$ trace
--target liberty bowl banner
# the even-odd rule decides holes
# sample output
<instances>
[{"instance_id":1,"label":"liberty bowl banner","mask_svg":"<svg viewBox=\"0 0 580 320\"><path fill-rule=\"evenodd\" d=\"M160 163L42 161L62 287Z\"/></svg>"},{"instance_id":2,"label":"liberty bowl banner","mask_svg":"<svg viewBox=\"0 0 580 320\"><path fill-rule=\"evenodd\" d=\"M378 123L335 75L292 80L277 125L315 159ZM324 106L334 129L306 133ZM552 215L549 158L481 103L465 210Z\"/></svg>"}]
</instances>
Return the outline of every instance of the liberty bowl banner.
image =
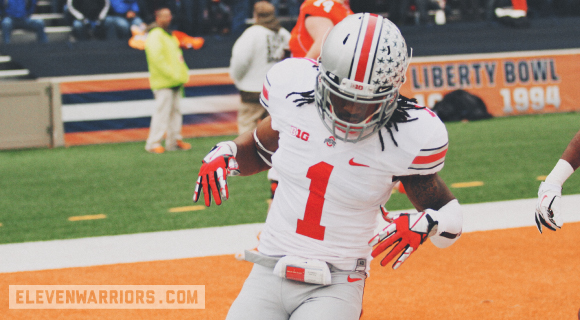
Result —
<instances>
[{"instance_id":1,"label":"liberty bowl banner","mask_svg":"<svg viewBox=\"0 0 580 320\"><path fill-rule=\"evenodd\" d=\"M446 94L455 90L461 89L480 97L485 103L489 112L494 116L508 116L526 114L580 111L580 89L580 49L565 49L559 50L514 52L482 54L442 56L413 58L407 72L407 80L401 89L401 95L417 99L418 103L432 108Z\"/></svg>"}]
</instances>

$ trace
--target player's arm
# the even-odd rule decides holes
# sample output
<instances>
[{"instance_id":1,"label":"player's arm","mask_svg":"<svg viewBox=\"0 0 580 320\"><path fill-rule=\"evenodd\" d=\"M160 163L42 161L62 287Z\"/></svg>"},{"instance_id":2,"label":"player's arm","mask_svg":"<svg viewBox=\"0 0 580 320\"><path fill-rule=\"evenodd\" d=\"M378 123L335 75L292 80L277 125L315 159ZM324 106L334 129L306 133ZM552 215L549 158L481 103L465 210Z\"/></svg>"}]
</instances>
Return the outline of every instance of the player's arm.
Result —
<instances>
[{"instance_id":1,"label":"player's arm","mask_svg":"<svg viewBox=\"0 0 580 320\"><path fill-rule=\"evenodd\" d=\"M565 150L560 159L545 180L540 185L538 192L538 199L535 212L535 219L538 229L542 234L542 225L553 231L555 231L563 226L563 219L561 213L561 195L562 187L564 183L580 165L580 131L578 131L568 145Z\"/></svg>"},{"instance_id":2,"label":"player's arm","mask_svg":"<svg viewBox=\"0 0 580 320\"><path fill-rule=\"evenodd\" d=\"M262 171L270 169L271 157L271 153L275 152L278 147L279 132L272 129L271 126L271 118L269 116L262 120L255 131L250 131L243 134L234 140L234 142L237 146L237 153L236 158L239 165L240 175L245 176L252 175Z\"/></svg>"},{"instance_id":3,"label":"player's arm","mask_svg":"<svg viewBox=\"0 0 580 320\"><path fill-rule=\"evenodd\" d=\"M308 52L306 54L306 58L318 59L321 52L322 45L324 40L324 37L327 33L335 24L328 18L317 16L308 16L305 20L305 26L307 31L314 41Z\"/></svg>"},{"instance_id":4,"label":"player's arm","mask_svg":"<svg viewBox=\"0 0 580 320\"><path fill-rule=\"evenodd\" d=\"M371 254L374 258L389 248L394 246L381 262L383 267L400 253L399 257L392 266L396 269L429 237L433 244L439 248L443 248L451 245L461 236L463 220L460 205L438 174L434 173L429 175L414 175L397 177L403 184L409 199L419 212L398 214L392 215L387 212L383 212L385 219L391 223L368 243L372 246L377 245Z\"/></svg>"},{"instance_id":5,"label":"player's arm","mask_svg":"<svg viewBox=\"0 0 580 320\"><path fill-rule=\"evenodd\" d=\"M567 161L572 167L574 171L580 166L580 131L578 131L573 138L565 150L561 158L563 160Z\"/></svg>"},{"instance_id":6,"label":"player's arm","mask_svg":"<svg viewBox=\"0 0 580 320\"><path fill-rule=\"evenodd\" d=\"M247 132L241 135L233 141L226 141L218 143L203 159L196 184L192 201L197 202L203 192L206 207L210 206L212 195L216 204L220 205L223 199L229 199L229 192L227 184L227 177L234 175L251 175L266 170L270 168L271 154L277 150L278 144L278 132L271 128L271 118L268 117L259 124L257 129L252 132Z\"/></svg>"},{"instance_id":7,"label":"player's arm","mask_svg":"<svg viewBox=\"0 0 580 320\"><path fill-rule=\"evenodd\" d=\"M455 198L445 183L437 173L429 175L414 175L398 177L404 187L409 199L415 208L419 211L423 211L429 209L438 210Z\"/></svg>"},{"instance_id":8,"label":"player's arm","mask_svg":"<svg viewBox=\"0 0 580 320\"><path fill-rule=\"evenodd\" d=\"M440 248L448 247L456 241L462 233L463 217L460 206L458 202L445 183L437 173L427 175L412 175L398 177L405 188L408 197L411 202L420 213L424 211L427 220L432 219L430 223L428 235L434 245Z\"/></svg>"}]
</instances>

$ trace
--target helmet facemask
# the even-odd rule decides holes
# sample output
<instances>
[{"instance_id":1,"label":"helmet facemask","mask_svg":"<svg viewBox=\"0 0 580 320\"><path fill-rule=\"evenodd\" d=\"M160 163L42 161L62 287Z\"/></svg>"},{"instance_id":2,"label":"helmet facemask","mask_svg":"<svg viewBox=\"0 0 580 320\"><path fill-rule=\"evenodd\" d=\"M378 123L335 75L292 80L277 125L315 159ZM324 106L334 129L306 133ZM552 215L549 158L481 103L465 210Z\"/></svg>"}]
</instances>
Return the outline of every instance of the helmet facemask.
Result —
<instances>
[{"instance_id":1,"label":"helmet facemask","mask_svg":"<svg viewBox=\"0 0 580 320\"><path fill-rule=\"evenodd\" d=\"M317 83L317 88L315 96L319 114L322 119L325 126L333 135L337 139L354 143L367 138L373 134L386 124L392 115L397 106L398 90L393 88L380 94L372 94L373 90L373 86L366 85L369 91L368 94L350 94L340 88L346 86L353 85L366 86L363 84L357 84L344 78L340 87L332 83L328 76L320 74Z\"/></svg>"}]
</instances>

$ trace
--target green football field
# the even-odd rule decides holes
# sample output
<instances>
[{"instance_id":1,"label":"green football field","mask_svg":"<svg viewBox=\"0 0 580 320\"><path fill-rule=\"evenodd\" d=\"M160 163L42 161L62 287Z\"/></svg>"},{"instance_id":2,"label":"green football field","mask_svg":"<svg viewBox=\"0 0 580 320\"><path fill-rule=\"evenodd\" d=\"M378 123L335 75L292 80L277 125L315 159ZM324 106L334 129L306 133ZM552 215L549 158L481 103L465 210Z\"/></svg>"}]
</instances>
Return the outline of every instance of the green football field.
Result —
<instances>
[{"instance_id":1,"label":"green football field","mask_svg":"<svg viewBox=\"0 0 580 320\"><path fill-rule=\"evenodd\" d=\"M222 205L203 209L200 203L194 204L191 199L201 160L214 144L235 137L190 138L194 150L156 155L144 152L144 142L84 146L50 149L0 151L0 243L10 243L193 228L264 222L266 215L269 187L265 173L249 177L234 177L229 179L230 199ZM555 164L570 140L580 128L580 113L567 113L500 118L468 123L447 123L450 145L444 169L440 173L460 202L465 204L536 197L539 176L546 176ZM390 210L408 209L412 207L404 195L394 194L386 207ZM577 194L580 187L580 178L572 176L564 186L564 194ZM462 183L481 182L472 187L461 187Z\"/></svg>"}]
</instances>

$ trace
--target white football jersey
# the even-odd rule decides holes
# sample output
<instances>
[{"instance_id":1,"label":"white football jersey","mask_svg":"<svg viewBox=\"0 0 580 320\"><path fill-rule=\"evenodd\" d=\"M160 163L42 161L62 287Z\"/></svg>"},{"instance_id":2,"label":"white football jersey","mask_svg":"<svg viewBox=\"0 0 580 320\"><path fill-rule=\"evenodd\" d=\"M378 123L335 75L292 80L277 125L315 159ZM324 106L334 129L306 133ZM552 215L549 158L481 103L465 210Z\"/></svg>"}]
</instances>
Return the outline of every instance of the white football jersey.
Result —
<instances>
[{"instance_id":1,"label":"white football jersey","mask_svg":"<svg viewBox=\"0 0 580 320\"><path fill-rule=\"evenodd\" d=\"M314 89L318 71L315 61L308 59L286 59L273 67L267 75L261 98L262 103L271 115L273 129L279 132L279 147L272 157L272 164L279 174L279 183L260 240L258 251L268 255L293 255L326 261L341 269L354 269L357 258L369 259L372 248L367 245L377 226L377 216L380 212L379 206L386 203L393 187L393 176L436 173L443 167L448 143L447 132L444 125L436 115L428 109L420 108L408 110L410 117L417 120L397 124L398 130L391 128L397 147L386 128L381 128L381 133L356 143L347 143L334 139L321 120L314 102Z\"/></svg>"}]
</instances>

